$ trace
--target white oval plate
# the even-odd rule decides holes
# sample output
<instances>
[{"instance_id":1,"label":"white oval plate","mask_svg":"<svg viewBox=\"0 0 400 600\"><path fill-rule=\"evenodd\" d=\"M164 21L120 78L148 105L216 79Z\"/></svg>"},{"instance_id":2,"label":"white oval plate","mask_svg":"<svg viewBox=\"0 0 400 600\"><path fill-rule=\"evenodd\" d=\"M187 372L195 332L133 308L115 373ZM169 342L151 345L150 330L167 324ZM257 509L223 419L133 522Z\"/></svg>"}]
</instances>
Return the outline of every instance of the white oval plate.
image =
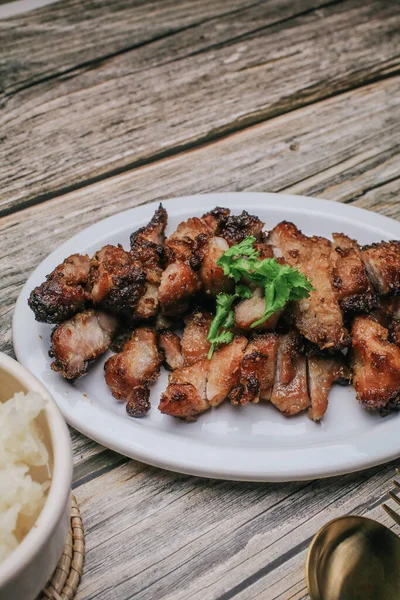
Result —
<instances>
[{"instance_id":1,"label":"white oval plate","mask_svg":"<svg viewBox=\"0 0 400 600\"><path fill-rule=\"evenodd\" d=\"M161 414L157 408L160 394L167 384L167 372L163 372L152 390L152 410L144 419L132 419L126 415L125 407L112 398L103 378L103 364L108 355L93 366L88 375L72 385L51 370L48 354L51 326L36 322L27 304L27 299L32 288L41 283L49 272L67 256L75 252L92 253L106 243L121 243L129 247L129 234L149 221L157 205L147 204L112 216L84 230L62 245L43 261L31 275L22 290L17 302L13 319L13 343L18 360L41 380L52 393L68 423L97 442L118 452L149 464L184 473L237 480L262 481L283 481L319 478L355 471L391 460L400 455L400 412L384 418L367 412L358 405L353 388L334 387L330 394L328 411L321 424L315 424L304 414L287 419L270 404L264 403L237 408L227 403L200 416L196 423L186 423ZM327 236L336 231L344 232L363 244L386 239L400 238L400 223L374 213L346 205L304 197L279 194L233 193L186 197L165 201L169 216L168 232L172 232L178 223L190 216L200 215L217 205L229 207L235 214L245 209L264 220L268 229L284 219L294 221L305 233Z\"/></svg>"}]
</instances>

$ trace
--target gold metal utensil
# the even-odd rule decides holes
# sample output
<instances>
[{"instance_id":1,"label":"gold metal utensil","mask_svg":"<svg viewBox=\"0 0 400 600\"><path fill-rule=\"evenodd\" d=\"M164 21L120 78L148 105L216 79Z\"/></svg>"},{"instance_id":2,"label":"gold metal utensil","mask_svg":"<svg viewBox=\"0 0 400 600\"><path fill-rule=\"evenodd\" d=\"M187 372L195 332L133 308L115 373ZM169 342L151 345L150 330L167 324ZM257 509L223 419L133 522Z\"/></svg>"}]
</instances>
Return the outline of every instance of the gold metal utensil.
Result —
<instances>
[{"instance_id":1,"label":"gold metal utensil","mask_svg":"<svg viewBox=\"0 0 400 600\"><path fill-rule=\"evenodd\" d=\"M400 538L388 528L368 518L356 516L345 516L329 522L317 533L312 542L307 556L306 573L308 589L311 600L400 600Z\"/></svg>"}]
</instances>

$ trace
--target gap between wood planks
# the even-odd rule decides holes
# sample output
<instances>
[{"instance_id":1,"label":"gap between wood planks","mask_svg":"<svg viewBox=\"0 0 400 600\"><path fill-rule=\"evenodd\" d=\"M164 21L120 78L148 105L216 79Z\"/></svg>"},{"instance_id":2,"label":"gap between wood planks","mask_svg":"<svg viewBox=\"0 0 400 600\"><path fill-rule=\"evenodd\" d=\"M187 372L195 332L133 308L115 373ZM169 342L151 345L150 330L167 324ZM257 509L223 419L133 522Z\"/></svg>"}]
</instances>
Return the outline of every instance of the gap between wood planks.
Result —
<instances>
[{"instance_id":1,"label":"gap between wood planks","mask_svg":"<svg viewBox=\"0 0 400 600\"><path fill-rule=\"evenodd\" d=\"M161 32L139 42L125 46L119 49L77 64L73 66L54 72L47 76L36 79L34 81L16 87L9 92L5 91L3 95L4 98L11 98L19 92L29 89L43 83L55 80L69 74L74 74L79 72L96 68L119 56L126 54L132 51L192 29L208 23L228 17L238 15L264 3L266 0L258 0L241 7L204 18L184 26L181 26L165 32ZM221 48L242 40L247 39L255 34L275 26L289 22L294 19L305 16L324 8L342 3L346 0L321 0L317 6L302 10L286 17L274 20L261 27L255 28L241 35L230 38L224 42L209 45L199 50L185 55L185 57L194 56L212 50ZM174 60L161 63L161 65L168 64Z\"/></svg>"},{"instance_id":2,"label":"gap between wood planks","mask_svg":"<svg viewBox=\"0 0 400 600\"><path fill-rule=\"evenodd\" d=\"M400 69L396 69L391 73L380 75L351 86L347 86L338 91L327 94L312 101L299 103L295 110L286 109L280 112L278 106L275 110L267 109L267 117L264 111L252 113L223 127L218 128L195 140L186 142L160 152L146 158L137 160L125 165L77 183L66 186L48 193L42 194L13 206L0 210L0 218L52 199L55 199L69 193L109 179L118 175L174 157L189 151L204 148L219 141L224 140L235 134L257 125L267 122L284 115L315 104L321 104L325 101L342 95L354 90L362 88L385 80L394 78L400 74Z\"/></svg>"}]
</instances>

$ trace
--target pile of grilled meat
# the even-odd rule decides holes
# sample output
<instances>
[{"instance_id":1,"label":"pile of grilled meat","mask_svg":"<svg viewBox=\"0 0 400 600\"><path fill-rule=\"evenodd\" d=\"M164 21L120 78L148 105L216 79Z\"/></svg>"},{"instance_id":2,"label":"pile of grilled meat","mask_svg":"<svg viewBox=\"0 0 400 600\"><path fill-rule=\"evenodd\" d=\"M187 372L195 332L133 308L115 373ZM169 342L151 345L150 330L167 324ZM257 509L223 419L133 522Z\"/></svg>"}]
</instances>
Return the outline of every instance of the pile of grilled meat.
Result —
<instances>
[{"instance_id":1,"label":"pile of grilled meat","mask_svg":"<svg viewBox=\"0 0 400 600\"><path fill-rule=\"evenodd\" d=\"M162 413L190 420L227 399L237 405L268 400L288 417L307 409L312 420L319 421L327 409L329 389L334 382L353 383L360 403L368 409L384 412L400 407L400 241L384 242L362 247L344 234L333 233L333 241L320 237L307 237L293 224L285 221L264 233L264 223L244 210L240 216L231 215L228 209L216 208L200 218L194 217L184 222L166 239L167 212L160 204L149 224L131 235L129 252L120 246L105 245L93 256L73 254L47 276L46 281L32 291L28 302L38 321L57 324L52 333L50 355L54 360L50 367L71 381L85 374L90 363L110 348L116 352L104 363L105 378L114 398L125 402L128 414L137 418L145 415L150 407L150 385L158 378L162 362L171 371L167 388L161 397L159 408ZM215 262L225 251L250 235L255 236L260 259L275 257L308 276L314 288L309 297L290 304L253 330L250 326L266 312L263 290L253 286L253 296L238 303L234 310L234 337L231 343L219 346L210 360L206 357L211 347L207 337L215 309L215 296L221 292L232 292L234 283Z\"/></svg>"}]
</instances>

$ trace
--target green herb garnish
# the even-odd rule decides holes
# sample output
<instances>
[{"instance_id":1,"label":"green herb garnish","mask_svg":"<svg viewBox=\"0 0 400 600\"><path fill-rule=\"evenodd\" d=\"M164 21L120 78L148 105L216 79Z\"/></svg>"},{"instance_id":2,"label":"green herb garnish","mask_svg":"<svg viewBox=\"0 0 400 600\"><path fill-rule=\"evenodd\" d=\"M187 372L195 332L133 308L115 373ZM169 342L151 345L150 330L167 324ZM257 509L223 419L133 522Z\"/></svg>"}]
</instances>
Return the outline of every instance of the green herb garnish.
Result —
<instances>
[{"instance_id":1,"label":"green herb garnish","mask_svg":"<svg viewBox=\"0 0 400 600\"><path fill-rule=\"evenodd\" d=\"M237 284L234 294L219 293L216 297L216 315L211 324L208 336L211 346L208 356L210 360L217 344L231 342L234 336L230 330L234 324L234 312L232 307L234 302L239 299L249 298L253 295L249 287L237 283L243 279L263 287L265 292L265 312L262 318L251 324L252 329L267 321L276 312L283 308L288 301L295 301L308 296L313 288L311 283L304 274L286 264L280 265L275 258L259 259L259 254L252 245L257 239L249 235L243 241L227 250L217 261L217 265L221 267L226 275L234 279Z\"/></svg>"}]
</instances>

